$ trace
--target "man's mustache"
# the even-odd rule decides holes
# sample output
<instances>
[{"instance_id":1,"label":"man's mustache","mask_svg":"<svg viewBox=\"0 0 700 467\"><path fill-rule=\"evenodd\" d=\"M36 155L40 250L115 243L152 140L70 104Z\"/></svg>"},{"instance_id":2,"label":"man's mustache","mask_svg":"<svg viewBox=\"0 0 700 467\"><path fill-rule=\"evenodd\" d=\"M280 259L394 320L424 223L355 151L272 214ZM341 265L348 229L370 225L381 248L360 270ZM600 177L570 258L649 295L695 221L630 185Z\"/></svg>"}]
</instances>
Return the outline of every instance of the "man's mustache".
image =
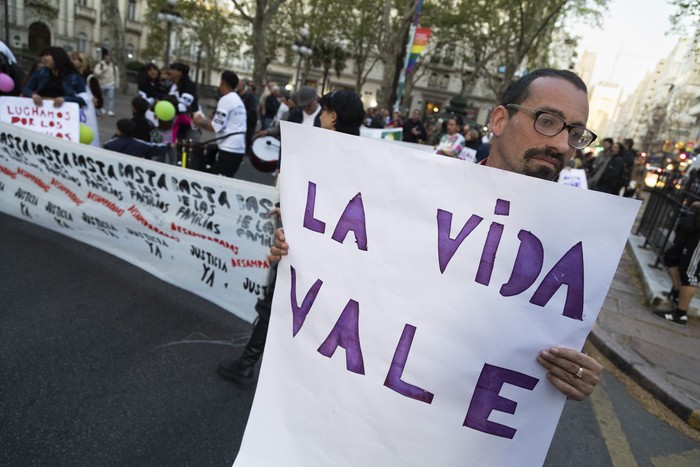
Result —
<instances>
[{"instance_id":1,"label":"man's mustache","mask_svg":"<svg viewBox=\"0 0 700 467\"><path fill-rule=\"evenodd\" d=\"M565 159L564 155L556 151L550 149L536 148L532 148L527 150L524 154L524 158L526 161L530 160L534 158L538 158L553 159L557 161L559 166L563 167Z\"/></svg>"}]
</instances>

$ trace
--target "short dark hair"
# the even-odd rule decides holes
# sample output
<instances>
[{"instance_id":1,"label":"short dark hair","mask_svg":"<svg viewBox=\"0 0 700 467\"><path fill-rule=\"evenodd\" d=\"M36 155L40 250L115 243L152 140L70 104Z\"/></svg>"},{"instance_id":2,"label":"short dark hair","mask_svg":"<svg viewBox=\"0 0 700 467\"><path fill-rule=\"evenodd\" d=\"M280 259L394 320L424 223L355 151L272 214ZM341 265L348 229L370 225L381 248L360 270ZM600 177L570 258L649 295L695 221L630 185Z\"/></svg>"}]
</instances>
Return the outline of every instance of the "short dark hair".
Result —
<instances>
[{"instance_id":1,"label":"short dark hair","mask_svg":"<svg viewBox=\"0 0 700 467\"><path fill-rule=\"evenodd\" d=\"M541 68L533 71L523 76L510 84L501 98L500 105L505 106L509 104L519 104L526 100L529 94L529 86L535 80L542 77L553 77L562 79L567 81L574 85L577 89L581 90L587 93L587 86L579 76L568 70L560 70L548 68ZM509 108L509 113L517 110Z\"/></svg>"},{"instance_id":2,"label":"short dark hair","mask_svg":"<svg viewBox=\"0 0 700 467\"><path fill-rule=\"evenodd\" d=\"M119 119L116 124L117 128L122 136L126 136L128 137L133 136L136 132L136 124L130 119Z\"/></svg>"},{"instance_id":3,"label":"short dark hair","mask_svg":"<svg viewBox=\"0 0 700 467\"><path fill-rule=\"evenodd\" d=\"M141 114L145 114L145 112L149 109L150 105L148 101L140 96L137 96L132 99L131 104L135 111Z\"/></svg>"},{"instance_id":4,"label":"short dark hair","mask_svg":"<svg viewBox=\"0 0 700 467\"><path fill-rule=\"evenodd\" d=\"M364 120L365 113L363 104L358 94L350 90L337 90L323 95L319 103L321 107L324 111L335 112L336 114L335 130L344 133L359 136L360 132L359 129Z\"/></svg>"},{"instance_id":5,"label":"short dark hair","mask_svg":"<svg viewBox=\"0 0 700 467\"><path fill-rule=\"evenodd\" d=\"M228 70L224 70L221 75L221 81L225 82L232 90L235 90L239 82L239 78L235 72Z\"/></svg>"},{"instance_id":6,"label":"short dark hair","mask_svg":"<svg viewBox=\"0 0 700 467\"><path fill-rule=\"evenodd\" d=\"M611 146L614 142L614 140L613 139L608 137L609 138L605 138L601 141L604 143L606 142L611 144Z\"/></svg>"}]
</instances>

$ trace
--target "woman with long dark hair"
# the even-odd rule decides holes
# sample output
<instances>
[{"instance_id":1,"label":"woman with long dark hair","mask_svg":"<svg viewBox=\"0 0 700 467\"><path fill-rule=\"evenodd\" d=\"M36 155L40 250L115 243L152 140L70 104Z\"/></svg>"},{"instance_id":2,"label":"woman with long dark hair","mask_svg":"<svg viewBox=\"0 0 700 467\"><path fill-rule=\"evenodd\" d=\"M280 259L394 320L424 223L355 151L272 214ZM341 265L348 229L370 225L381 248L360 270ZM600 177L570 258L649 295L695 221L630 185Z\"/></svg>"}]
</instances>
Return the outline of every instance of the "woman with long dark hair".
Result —
<instances>
[{"instance_id":1,"label":"woman with long dark hair","mask_svg":"<svg viewBox=\"0 0 700 467\"><path fill-rule=\"evenodd\" d=\"M173 83L170 90L169 95L174 97L177 101L176 111L177 113L173 123L173 139L181 141L190 137L191 132L191 115L198 110L197 93L195 85L189 77L189 66L182 63L176 62L169 65L169 76Z\"/></svg>"},{"instance_id":2,"label":"woman with long dark hair","mask_svg":"<svg viewBox=\"0 0 700 467\"><path fill-rule=\"evenodd\" d=\"M154 63L147 63L138 73L137 78L138 90L139 96L148 101L151 107L153 107L157 101L163 99L164 95L161 88L160 77L160 70Z\"/></svg>"},{"instance_id":3,"label":"woman with long dark hair","mask_svg":"<svg viewBox=\"0 0 700 467\"><path fill-rule=\"evenodd\" d=\"M25 97L31 97L37 106L42 105L43 98L53 99L55 107L59 107L65 102L76 102L82 107L86 106L86 102L77 95L86 92L85 82L75 67L66 51L59 47L46 47L39 53L43 67L37 70L30 78L24 87L22 92Z\"/></svg>"}]
</instances>

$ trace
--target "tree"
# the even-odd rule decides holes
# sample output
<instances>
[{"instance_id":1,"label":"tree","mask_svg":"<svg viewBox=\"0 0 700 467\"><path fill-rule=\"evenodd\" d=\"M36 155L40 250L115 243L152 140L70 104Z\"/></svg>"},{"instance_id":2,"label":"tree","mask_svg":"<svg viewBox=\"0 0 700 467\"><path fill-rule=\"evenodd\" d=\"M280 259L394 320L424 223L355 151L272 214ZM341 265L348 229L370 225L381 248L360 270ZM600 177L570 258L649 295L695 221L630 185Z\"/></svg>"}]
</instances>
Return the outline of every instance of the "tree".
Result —
<instances>
[{"instance_id":1,"label":"tree","mask_svg":"<svg viewBox=\"0 0 700 467\"><path fill-rule=\"evenodd\" d=\"M105 17L111 18L108 26L111 48L110 55L114 63L118 68L120 90L123 94L128 92L128 84L126 72L126 63L124 26L122 17L119 11L117 0L104 0L103 3Z\"/></svg>"},{"instance_id":2,"label":"tree","mask_svg":"<svg viewBox=\"0 0 700 467\"><path fill-rule=\"evenodd\" d=\"M167 27L165 22L158 19L158 14L163 10L165 10L168 5L166 0L147 0L147 11L145 17L145 21L149 26L149 33L147 39L147 45L142 51L141 55L149 61L160 59L163 55L165 49L166 41ZM173 22L171 32L180 37L183 26ZM174 8L179 11L177 6Z\"/></svg>"},{"instance_id":3,"label":"tree","mask_svg":"<svg viewBox=\"0 0 700 467\"><path fill-rule=\"evenodd\" d=\"M221 64L222 53L238 50L242 41L228 12L221 8L221 0L211 0L203 4L192 1L183 1L178 5L178 9L186 21L186 28L184 32L184 44L193 45L198 48L198 54L203 52L204 58L203 66L206 76L211 77L214 68L218 68Z\"/></svg>"},{"instance_id":4,"label":"tree","mask_svg":"<svg viewBox=\"0 0 700 467\"><path fill-rule=\"evenodd\" d=\"M267 46L267 32L270 24L284 0L232 0L234 6L240 14L241 18L251 26L250 41L253 58L253 81L257 89L261 89L266 73L267 67L270 61L270 57Z\"/></svg>"},{"instance_id":5,"label":"tree","mask_svg":"<svg viewBox=\"0 0 700 467\"><path fill-rule=\"evenodd\" d=\"M387 109L391 108L396 91L398 76L402 66L407 44L409 28L415 16L418 6L418 0L384 0L383 4L381 29L384 33L380 43L379 54L383 63L382 84L378 91L377 102L379 107Z\"/></svg>"},{"instance_id":6,"label":"tree","mask_svg":"<svg viewBox=\"0 0 700 467\"><path fill-rule=\"evenodd\" d=\"M516 75L524 70L547 65L550 59L549 50L555 38L555 32L561 30L564 20L574 18L591 23L599 23L602 10L609 0L533 0L525 2L514 0L491 0L487 1L459 0L432 5L430 20L436 31L434 40L457 44L464 90L479 79L484 79L495 96L500 96ZM562 40L573 40L569 37Z\"/></svg>"},{"instance_id":7,"label":"tree","mask_svg":"<svg viewBox=\"0 0 700 467\"><path fill-rule=\"evenodd\" d=\"M697 25L700 20L700 0L671 0L669 3L676 7L676 11L670 18L675 31L681 32L685 30L686 23ZM700 28L696 30L696 35L700 34Z\"/></svg>"},{"instance_id":8,"label":"tree","mask_svg":"<svg viewBox=\"0 0 700 467\"><path fill-rule=\"evenodd\" d=\"M334 70L339 77L346 66L346 64L349 54L339 45L326 42L325 41L313 48L312 62L314 66L323 68L323 77L321 89L321 94L324 94L327 86L331 70Z\"/></svg>"}]
</instances>

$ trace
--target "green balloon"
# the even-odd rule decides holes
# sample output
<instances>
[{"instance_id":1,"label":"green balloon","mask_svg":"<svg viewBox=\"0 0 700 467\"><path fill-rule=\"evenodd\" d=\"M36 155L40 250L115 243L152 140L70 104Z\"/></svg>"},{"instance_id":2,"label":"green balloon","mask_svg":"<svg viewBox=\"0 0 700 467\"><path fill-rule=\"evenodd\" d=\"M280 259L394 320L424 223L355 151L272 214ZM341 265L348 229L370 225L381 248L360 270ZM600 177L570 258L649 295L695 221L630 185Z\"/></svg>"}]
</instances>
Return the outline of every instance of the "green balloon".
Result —
<instances>
[{"instance_id":1,"label":"green balloon","mask_svg":"<svg viewBox=\"0 0 700 467\"><path fill-rule=\"evenodd\" d=\"M162 121L169 121L173 119L175 115L176 111L174 106L170 102L166 101L160 101L155 105L154 112L157 118Z\"/></svg>"},{"instance_id":2,"label":"green balloon","mask_svg":"<svg viewBox=\"0 0 700 467\"><path fill-rule=\"evenodd\" d=\"M81 123L79 129L79 139L80 143L88 145L93 141L94 137L94 133L92 129L88 125Z\"/></svg>"}]
</instances>

